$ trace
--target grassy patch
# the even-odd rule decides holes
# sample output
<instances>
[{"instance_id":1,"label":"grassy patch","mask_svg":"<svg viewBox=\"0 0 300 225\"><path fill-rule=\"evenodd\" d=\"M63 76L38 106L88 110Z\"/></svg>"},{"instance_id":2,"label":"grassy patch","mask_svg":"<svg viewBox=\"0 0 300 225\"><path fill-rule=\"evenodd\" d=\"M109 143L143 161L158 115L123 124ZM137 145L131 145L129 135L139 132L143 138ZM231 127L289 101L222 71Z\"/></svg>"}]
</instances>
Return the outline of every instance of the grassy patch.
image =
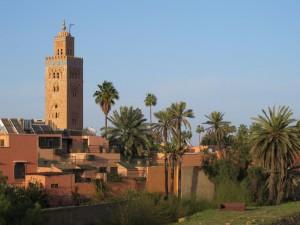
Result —
<instances>
[{"instance_id":1,"label":"grassy patch","mask_svg":"<svg viewBox=\"0 0 300 225\"><path fill-rule=\"evenodd\" d=\"M225 225L226 223L230 223L230 225L244 225L248 224L255 225L268 225L277 220L283 217L295 214L295 213L299 213L300 209L300 202L291 202L289 203L285 203L281 205L277 206L252 207L247 207L247 210L244 212L220 212L216 209L212 210L208 210L198 213L197 213L190 217L186 218L185 222L179 224L186 225Z\"/></svg>"}]
</instances>

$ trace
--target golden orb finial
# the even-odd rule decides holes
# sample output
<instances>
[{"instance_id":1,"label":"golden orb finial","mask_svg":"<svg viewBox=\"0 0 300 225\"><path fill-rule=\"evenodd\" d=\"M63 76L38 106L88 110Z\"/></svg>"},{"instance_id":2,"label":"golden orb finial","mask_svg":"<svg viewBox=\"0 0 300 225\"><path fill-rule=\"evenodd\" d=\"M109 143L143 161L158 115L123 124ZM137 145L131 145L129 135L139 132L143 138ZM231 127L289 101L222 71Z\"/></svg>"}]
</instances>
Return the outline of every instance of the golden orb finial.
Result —
<instances>
[{"instance_id":1,"label":"golden orb finial","mask_svg":"<svg viewBox=\"0 0 300 225\"><path fill-rule=\"evenodd\" d=\"M65 31L66 29L66 27L65 20L63 20L62 30Z\"/></svg>"}]
</instances>

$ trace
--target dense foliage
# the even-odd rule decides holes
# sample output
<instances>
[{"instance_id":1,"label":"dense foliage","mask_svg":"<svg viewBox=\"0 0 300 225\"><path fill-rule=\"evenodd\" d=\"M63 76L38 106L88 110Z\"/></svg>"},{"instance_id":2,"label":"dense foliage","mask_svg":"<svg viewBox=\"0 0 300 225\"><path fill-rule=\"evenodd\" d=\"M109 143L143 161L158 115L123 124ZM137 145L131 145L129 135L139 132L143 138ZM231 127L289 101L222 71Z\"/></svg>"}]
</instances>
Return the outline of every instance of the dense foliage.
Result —
<instances>
[{"instance_id":1,"label":"dense foliage","mask_svg":"<svg viewBox=\"0 0 300 225\"><path fill-rule=\"evenodd\" d=\"M249 141L251 149L251 153L258 163L268 170L270 174L268 185L269 195L269 203L274 205L275 196L277 195L276 204L279 204L282 200L286 191L288 181L287 177L289 168L293 165L295 161L300 155L300 138L299 129L294 125L297 121L291 118L293 114L289 107L281 106L276 110L276 107L270 108L269 106L268 111L263 110L263 116L260 115L256 118L252 118L257 125L253 130ZM278 190L274 190L276 186Z\"/></svg>"},{"instance_id":2,"label":"dense foliage","mask_svg":"<svg viewBox=\"0 0 300 225\"><path fill-rule=\"evenodd\" d=\"M137 224L142 225L171 224L177 221L179 217L184 217L211 207L212 207L210 203L205 200L193 199L180 199L173 196L166 201L165 200L162 195L155 193L129 193L128 198L130 200L127 204L123 205L116 209L115 213L115 217L111 223L105 223L108 224L128 225Z\"/></svg>"},{"instance_id":3,"label":"dense foliage","mask_svg":"<svg viewBox=\"0 0 300 225\"><path fill-rule=\"evenodd\" d=\"M29 183L28 187L24 187L10 186L6 185L5 180L2 176L1 180L0 191L0 224L3 225L9 224L10 225L41 225L45 224L45 219L42 215L41 210L42 208L49 207L48 197L42 185L38 183Z\"/></svg>"}]
</instances>

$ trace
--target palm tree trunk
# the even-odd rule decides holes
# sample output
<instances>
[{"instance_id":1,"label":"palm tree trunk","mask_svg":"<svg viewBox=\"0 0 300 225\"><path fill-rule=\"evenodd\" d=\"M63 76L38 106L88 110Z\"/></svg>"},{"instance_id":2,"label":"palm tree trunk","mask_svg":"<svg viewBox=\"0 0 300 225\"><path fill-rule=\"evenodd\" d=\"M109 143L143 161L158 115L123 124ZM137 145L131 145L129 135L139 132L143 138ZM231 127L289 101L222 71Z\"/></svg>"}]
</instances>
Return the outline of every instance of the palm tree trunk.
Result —
<instances>
[{"instance_id":1,"label":"palm tree trunk","mask_svg":"<svg viewBox=\"0 0 300 225\"><path fill-rule=\"evenodd\" d=\"M107 123L108 117L106 113L105 115L105 134L104 136L106 139L107 135Z\"/></svg>"},{"instance_id":2,"label":"palm tree trunk","mask_svg":"<svg viewBox=\"0 0 300 225\"><path fill-rule=\"evenodd\" d=\"M173 196L174 194L174 169L175 171L174 164L174 159L175 161L174 157L174 153L171 153L170 163L171 165L171 176L170 187L170 191Z\"/></svg>"},{"instance_id":3,"label":"palm tree trunk","mask_svg":"<svg viewBox=\"0 0 300 225\"><path fill-rule=\"evenodd\" d=\"M178 165L178 198L181 198L181 169L182 171L181 164L181 155L180 151L182 150L181 147L181 121L179 121L178 124L178 154L180 154L178 160L177 167Z\"/></svg>"},{"instance_id":4,"label":"palm tree trunk","mask_svg":"<svg viewBox=\"0 0 300 225\"><path fill-rule=\"evenodd\" d=\"M181 199L181 193L182 191L181 192L182 175L181 177L182 173L182 157L180 156L178 160L178 198Z\"/></svg>"},{"instance_id":5,"label":"palm tree trunk","mask_svg":"<svg viewBox=\"0 0 300 225\"><path fill-rule=\"evenodd\" d=\"M273 205L274 197L274 192L275 176L275 154L274 149L272 149L271 162L271 166L269 182L269 187L268 185L269 192L269 196L268 200L270 205Z\"/></svg>"},{"instance_id":6,"label":"palm tree trunk","mask_svg":"<svg viewBox=\"0 0 300 225\"><path fill-rule=\"evenodd\" d=\"M152 133L152 108L150 104L150 129Z\"/></svg>"},{"instance_id":7,"label":"palm tree trunk","mask_svg":"<svg viewBox=\"0 0 300 225\"><path fill-rule=\"evenodd\" d=\"M168 156L166 152L165 155L164 164L165 180L165 194L164 199L167 200L168 198L169 193L168 188Z\"/></svg>"},{"instance_id":8,"label":"palm tree trunk","mask_svg":"<svg viewBox=\"0 0 300 225\"><path fill-rule=\"evenodd\" d=\"M285 164L283 159L281 159L281 167L279 176L278 185L278 194L276 202L276 205L279 205L281 202L283 198L285 189L286 183L284 180L285 174Z\"/></svg>"},{"instance_id":9,"label":"palm tree trunk","mask_svg":"<svg viewBox=\"0 0 300 225\"><path fill-rule=\"evenodd\" d=\"M165 175L165 195L164 199L167 200L168 198L169 193L168 186L169 185L168 178L168 155L165 149L164 169ZM164 128L164 147L167 148L168 133L167 132L166 128Z\"/></svg>"},{"instance_id":10,"label":"palm tree trunk","mask_svg":"<svg viewBox=\"0 0 300 225\"><path fill-rule=\"evenodd\" d=\"M201 144L201 133L199 133L199 147Z\"/></svg>"}]
</instances>

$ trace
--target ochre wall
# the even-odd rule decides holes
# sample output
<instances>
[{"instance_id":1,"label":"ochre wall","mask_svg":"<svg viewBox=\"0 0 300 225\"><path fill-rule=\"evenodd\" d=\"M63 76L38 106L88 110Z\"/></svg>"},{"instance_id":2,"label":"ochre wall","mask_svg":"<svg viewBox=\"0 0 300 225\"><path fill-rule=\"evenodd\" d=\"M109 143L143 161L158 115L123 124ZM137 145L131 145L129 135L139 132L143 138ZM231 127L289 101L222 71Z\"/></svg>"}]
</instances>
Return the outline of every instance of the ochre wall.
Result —
<instances>
[{"instance_id":1,"label":"ochre wall","mask_svg":"<svg viewBox=\"0 0 300 225\"><path fill-rule=\"evenodd\" d=\"M214 186L213 184L204 173L200 166L182 166L182 183L181 187L182 192L182 196L187 198L196 196L197 197L201 197L209 199L212 199L214 194ZM159 192L164 193L165 191L164 170L164 166L159 166L155 167L147 167L147 182L146 187L148 192ZM178 182L177 177L177 171L175 171L174 189L176 195L178 190L177 186ZM170 168L169 170L169 188L170 186Z\"/></svg>"},{"instance_id":2,"label":"ochre wall","mask_svg":"<svg viewBox=\"0 0 300 225\"><path fill-rule=\"evenodd\" d=\"M164 166L150 166L152 167L147 167L146 183L146 187L147 191L152 192L159 192L164 193L165 191L165 179ZM174 191L176 195L178 190L177 186L177 171L175 168L174 183ZM169 187L169 192L170 190L170 186L171 178L170 167L168 171L169 173L168 179Z\"/></svg>"},{"instance_id":3,"label":"ochre wall","mask_svg":"<svg viewBox=\"0 0 300 225\"><path fill-rule=\"evenodd\" d=\"M185 198L191 198L196 197L205 198L211 200L213 200L212 199L214 195L214 185L208 178L201 167L195 167L190 166L188 167L182 167L182 197Z\"/></svg>"},{"instance_id":4,"label":"ochre wall","mask_svg":"<svg viewBox=\"0 0 300 225\"><path fill-rule=\"evenodd\" d=\"M182 160L182 166L201 166L202 162L202 154L187 153L183 155Z\"/></svg>"}]
</instances>

